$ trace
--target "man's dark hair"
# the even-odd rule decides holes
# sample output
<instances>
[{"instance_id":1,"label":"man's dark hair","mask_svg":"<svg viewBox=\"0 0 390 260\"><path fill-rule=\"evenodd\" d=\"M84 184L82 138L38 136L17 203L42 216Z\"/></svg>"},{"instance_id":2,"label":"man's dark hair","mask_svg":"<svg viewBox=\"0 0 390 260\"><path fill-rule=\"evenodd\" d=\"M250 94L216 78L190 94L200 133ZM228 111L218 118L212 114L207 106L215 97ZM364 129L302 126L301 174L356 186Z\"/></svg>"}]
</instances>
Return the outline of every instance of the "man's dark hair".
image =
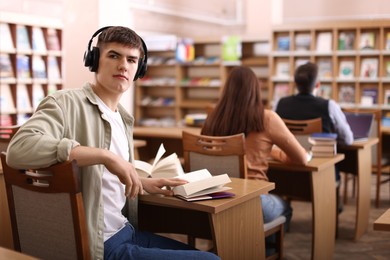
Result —
<instances>
[{"instance_id":1,"label":"man's dark hair","mask_svg":"<svg viewBox=\"0 0 390 260\"><path fill-rule=\"evenodd\" d=\"M312 93L313 88L314 89L317 82L318 68L316 64L309 62L307 62L307 63L300 66L296 69L294 77L295 83L299 93L304 94L308 94Z\"/></svg>"}]
</instances>

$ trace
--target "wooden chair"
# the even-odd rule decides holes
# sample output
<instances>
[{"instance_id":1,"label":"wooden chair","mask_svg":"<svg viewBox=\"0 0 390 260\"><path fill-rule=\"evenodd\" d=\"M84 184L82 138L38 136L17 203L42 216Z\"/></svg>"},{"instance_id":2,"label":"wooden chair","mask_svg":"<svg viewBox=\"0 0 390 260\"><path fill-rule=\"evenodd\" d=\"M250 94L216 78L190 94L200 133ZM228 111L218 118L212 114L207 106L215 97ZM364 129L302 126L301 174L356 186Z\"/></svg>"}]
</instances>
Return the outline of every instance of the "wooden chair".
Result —
<instances>
[{"instance_id":1,"label":"wooden chair","mask_svg":"<svg viewBox=\"0 0 390 260\"><path fill-rule=\"evenodd\" d=\"M213 136L197 135L184 131L182 133L184 164L185 173L205 168L209 170L212 175L217 175L227 173L230 177L247 178L247 171L245 147L245 138L244 134L240 134L228 136ZM282 259L283 255L284 224L287 220L283 215L273 221L265 224L264 229L265 237L275 234L276 236L275 247L275 253L266 259ZM194 237L188 236L188 243L195 246L196 242Z\"/></svg>"},{"instance_id":2,"label":"wooden chair","mask_svg":"<svg viewBox=\"0 0 390 260\"><path fill-rule=\"evenodd\" d=\"M14 169L10 167L6 164L6 153L2 152L1 158L6 186L15 250L42 259L90 259L89 243L81 189L80 178L77 165L75 161L68 161L63 163L59 163L50 167L36 170Z\"/></svg>"},{"instance_id":3,"label":"wooden chair","mask_svg":"<svg viewBox=\"0 0 390 260\"><path fill-rule=\"evenodd\" d=\"M381 185L390 182L390 178L384 179L382 178L382 174L384 170L389 169L390 163L388 158L383 157L382 152L382 132L381 128L382 122L382 111L379 109L366 109L353 108L349 109L343 109L344 112L359 113L366 113L373 114L374 120L370 132L370 137L377 137L379 140L378 144L373 146L372 155L372 172L376 174L376 191L375 204L378 208L380 204L380 193ZM344 203L346 204L348 200L348 182L351 178L353 181L353 189L352 194L355 195L355 178L348 173L343 173L345 174L344 183ZM390 173L387 172L388 176Z\"/></svg>"},{"instance_id":4,"label":"wooden chair","mask_svg":"<svg viewBox=\"0 0 390 260\"><path fill-rule=\"evenodd\" d=\"M0 152L5 151L6 151L7 148L10 141L13 136L18 130L20 126L18 125L13 125L11 126L0 126Z\"/></svg>"},{"instance_id":5,"label":"wooden chair","mask_svg":"<svg viewBox=\"0 0 390 260\"><path fill-rule=\"evenodd\" d=\"M282 118L282 119L288 128L295 136L299 142L306 150L310 150L311 145L308 141L308 137L313 133L318 132L322 132L322 120L319 116L319 118L304 120L296 120L286 119Z\"/></svg>"}]
</instances>

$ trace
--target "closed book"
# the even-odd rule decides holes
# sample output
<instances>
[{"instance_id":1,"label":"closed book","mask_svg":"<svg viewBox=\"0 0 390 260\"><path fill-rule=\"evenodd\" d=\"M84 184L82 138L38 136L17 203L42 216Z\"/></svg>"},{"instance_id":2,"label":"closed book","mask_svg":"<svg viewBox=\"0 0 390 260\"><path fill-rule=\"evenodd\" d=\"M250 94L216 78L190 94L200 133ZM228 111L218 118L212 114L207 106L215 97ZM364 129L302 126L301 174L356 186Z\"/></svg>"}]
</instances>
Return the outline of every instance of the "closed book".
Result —
<instances>
[{"instance_id":1,"label":"closed book","mask_svg":"<svg viewBox=\"0 0 390 260\"><path fill-rule=\"evenodd\" d=\"M325 146L332 146L337 144L337 141L334 139L321 139L323 140L312 138L313 137L309 137L308 140L308 142L314 146L316 145Z\"/></svg>"},{"instance_id":2,"label":"closed book","mask_svg":"<svg viewBox=\"0 0 390 260\"><path fill-rule=\"evenodd\" d=\"M327 140L331 139L332 140L336 140L337 138L337 134L335 133L312 133L310 137L311 137L316 140Z\"/></svg>"},{"instance_id":3,"label":"closed book","mask_svg":"<svg viewBox=\"0 0 390 260\"><path fill-rule=\"evenodd\" d=\"M312 155L314 158L319 157L334 157L336 154L336 152L312 152Z\"/></svg>"},{"instance_id":4,"label":"closed book","mask_svg":"<svg viewBox=\"0 0 390 260\"><path fill-rule=\"evenodd\" d=\"M331 144L333 145L314 145L311 147L311 151L314 152L326 152L335 153L336 149L337 151L336 144Z\"/></svg>"}]
</instances>

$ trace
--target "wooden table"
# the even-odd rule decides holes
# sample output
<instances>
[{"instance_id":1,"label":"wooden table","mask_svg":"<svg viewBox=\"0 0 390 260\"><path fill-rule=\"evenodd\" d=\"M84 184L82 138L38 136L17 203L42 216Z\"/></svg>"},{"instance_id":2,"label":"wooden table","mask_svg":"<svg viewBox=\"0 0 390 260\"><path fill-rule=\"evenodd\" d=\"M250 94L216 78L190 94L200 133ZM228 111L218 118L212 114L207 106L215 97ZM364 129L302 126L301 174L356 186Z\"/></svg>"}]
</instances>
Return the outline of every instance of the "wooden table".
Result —
<instances>
[{"instance_id":1,"label":"wooden table","mask_svg":"<svg viewBox=\"0 0 390 260\"><path fill-rule=\"evenodd\" d=\"M276 183L276 188L272 192L283 196L287 196L295 200L312 201L312 215L313 219L312 224L313 228L312 239L312 259L332 259L335 245L336 217L336 197L335 164L343 160L345 155L338 153L335 157L325 158L314 158L305 166L300 166L289 164L285 164L275 161L270 161L269 164L268 176L270 181Z\"/></svg>"},{"instance_id":2,"label":"wooden table","mask_svg":"<svg viewBox=\"0 0 390 260\"><path fill-rule=\"evenodd\" d=\"M372 146L378 143L378 138L370 138L365 141L358 141L349 146L338 146L338 152L345 154L345 159L337 164L341 172L347 172L356 175L357 179L357 201L356 212L355 229L354 240L358 240L367 231L369 223L369 214L371 202L371 186L372 164Z\"/></svg>"},{"instance_id":3,"label":"wooden table","mask_svg":"<svg viewBox=\"0 0 390 260\"><path fill-rule=\"evenodd\" d=\"M201 201L197 202L187 202L174 197L168 197L157 195L141 195L139 201L139 229L160 233L169 233L186 234L201 238L212 239L218 255L224 260L235 259L265 259L265 249L263 221L261 206L260 194L266 194L275 187L274 183L262 181L245 179L231 178L232 182L226 185L232 188L231 192L235 193L235 197L222 199Z\"/></svg>"},{"instance_id":4,"label":"wooden table","mask_svg":"<svg viewBox=\"0 0 390 260\"><path fill-rule=\"evenodd\" d=\"M200 134L201 129L196 127L135 127L133 135L137 139L144 139L147 143L147 147L141 147L138 149L140 158L144 161L148 161L155 158L155 156L161 143L163 143L166 150L166 154L176 153L179 157L183 157L182 136L182 131L188 131L195 134Z\"/></svg>"},{"instance_id":5,"label":"wooden table","mask_svg":"<svg viewBox=\"0 0 390 260\"><path fill-rule=\"evenodd\" d=\"M4 247L0 247L0 259L9 260L37 260L39 259L22 253L5 248Z\"/></svg>"},{"instance_id":6,"label":"wooden table","mask_svg":"<svg viewBox=\"0 0 390 260\"><path fill-rule=\"evenodd\" d=\"M11 224L8 206L7 196L6 191L4 178L1 161L0 164L0 231L0 247L5 247L10 249L14 249L13 242Z\"/></svg>"},{"instance_id":7,"label":"wooden table","mask_svg":"<svg viewBox=\"0 0 390 260\"><path fill-rule=\"evenodd\" d=\"M376 220L375 221L373 225L373 229L379 231L390 231L390 208L384 213Z\"/></svg>"}]
</instances>

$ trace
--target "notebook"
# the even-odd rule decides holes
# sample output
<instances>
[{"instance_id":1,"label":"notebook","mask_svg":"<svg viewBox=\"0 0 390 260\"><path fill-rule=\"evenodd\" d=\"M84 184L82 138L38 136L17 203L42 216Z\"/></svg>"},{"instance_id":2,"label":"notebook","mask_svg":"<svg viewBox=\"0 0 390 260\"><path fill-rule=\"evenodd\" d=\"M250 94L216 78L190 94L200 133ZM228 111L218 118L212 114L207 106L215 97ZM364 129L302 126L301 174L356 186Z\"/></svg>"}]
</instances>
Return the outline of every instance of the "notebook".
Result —
<instances>
[{"instance_id":1,"label":"notebook","mask_svg":"<svg viewBox=\"0 0 390 260\"><path fill-rule=\"evenodd\" d=\"M345 112L346 118L350 126L354 136L354 140L364 140L368 138L369 136L374 116L373 114L359 113Z\"/></svg>"}]
</instances>

